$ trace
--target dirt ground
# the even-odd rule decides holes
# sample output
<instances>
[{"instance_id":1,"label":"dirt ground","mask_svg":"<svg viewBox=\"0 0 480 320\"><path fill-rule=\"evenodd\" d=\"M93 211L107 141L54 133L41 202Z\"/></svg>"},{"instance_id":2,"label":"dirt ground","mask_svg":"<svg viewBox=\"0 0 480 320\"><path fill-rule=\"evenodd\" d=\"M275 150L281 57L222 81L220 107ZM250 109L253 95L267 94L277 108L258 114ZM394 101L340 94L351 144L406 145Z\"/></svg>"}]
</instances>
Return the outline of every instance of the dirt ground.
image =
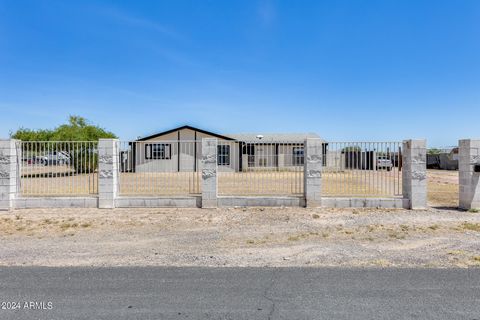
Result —
<instances>
[{"instance_id":1,"label":"dirt ground","mask_svg":"<svg viewBox=\"0 0 480 320\"><path fill-rule=\"evenodd\" d=\"M218 179L218 186L219 194L226 195L299 195L303 193L303 168L299 167L296 171L277 171L219 172ZM384 170L373 171L369 170L347 170L338 172L328 171L323 172L323 193L328 196L396 196L401 194L401 174L396 168L390 171ZM92 195L98 192L98 173L70 175L70 169L64 165L64 173L60 167L41 167L25 172L21 181L20 191L26 196L49 195ZM139 172L135 173L119 173L119 193L123 195L184 195L199 194L201 190L201 172ZM36 176L36 174L47 175L48 172L48 177Z\"/></svg>"},{"instance_id":2,"label":"dirt ground","mask_svg":"<svg viewBox=\"0 0 480 320\"><path fill-rule=\"evenodd\" d=\"M87 209L42 209L20 210L0 213L0 265L87 266L124 266L128 265L191 266L386 266L461 267L480 266L480 213L459 211L454 208L458 205L458 171L428 170L428 201L431 208L425 211L387 210L276 208L196 209L119 209L109 210Z\"/></svg>"},{"instance_id":3,"label":"dirt ground","mask_svg":"<svg viewBox=\"0 0 480 320\"><path fill-rule=\"evenodd\" d=\"M458 207L458 202L459 196L458 194L459 190L458 171L436 170L432 170L428 169L427 172L427 181L428 201L429 205L436 207Z\"/></svg>"},{"instance_id":4,"label":"dirt ground","mask_svg":"<svg viewBox=\"0 0 480 320\"><path fill-rule=\"evenodd\" d=\"M389 172L382 170L377 171L353 170L338 172L327 171L323 173L323 193L327 196L400 196L402 187L401 172L395 169ZM272 171L268 172L219 173L219 193L223 195L299 195L303 193L303 172L299 171L282 172ZM20 191L25 195L95 195L98 191L97 173L79 175L63 176L70 169L65 166L56 167L47 167L31 168L27 170L22 180ZM169 173L120 173L119 193L123 195L188 195L200 193L200 172L171 172ZM453 207L458 205L458 171L434 170L428 170L428 202L433 206ZM52 175L47 178L35 177L34 174L44 174L48 172Z\"/></svg>"},{"instance_id":5,"label":"dirt ground","mask_svg":"<svg viewBox=\"0 0 480 320\"><path fill-rule=\"evenodd\" d=\"M85 266L117 266L140 265L165 266L373 266L469 267L480 266L480 213L441 209L430 209L425 211L362 209L248 208L226 209L41 209L19 210L0 213L0 265Z\"/></svg>"}]
</instances>

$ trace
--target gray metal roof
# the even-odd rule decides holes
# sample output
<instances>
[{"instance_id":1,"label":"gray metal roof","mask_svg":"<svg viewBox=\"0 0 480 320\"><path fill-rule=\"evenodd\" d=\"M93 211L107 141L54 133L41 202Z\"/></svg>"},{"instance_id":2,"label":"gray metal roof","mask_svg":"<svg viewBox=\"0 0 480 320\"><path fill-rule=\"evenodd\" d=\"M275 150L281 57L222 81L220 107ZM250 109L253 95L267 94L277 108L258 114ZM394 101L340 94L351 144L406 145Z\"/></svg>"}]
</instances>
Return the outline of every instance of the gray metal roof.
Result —
<instances>
[{"instance_id":1,"label":"gray metal roof","mask_svg":"<svg viewBox=\"0 0 480 320\"><path fill-rule=\"evenodd\" d=\"M230 137L236 140L242 141L253 142L253 141L257 142L304 142L308 138L320 138L319 134L313 133L243 133L239 134L226 134L226 136ZM263 136L260 140L258 137L259 135Z\"/></svg>"}]
</instances>

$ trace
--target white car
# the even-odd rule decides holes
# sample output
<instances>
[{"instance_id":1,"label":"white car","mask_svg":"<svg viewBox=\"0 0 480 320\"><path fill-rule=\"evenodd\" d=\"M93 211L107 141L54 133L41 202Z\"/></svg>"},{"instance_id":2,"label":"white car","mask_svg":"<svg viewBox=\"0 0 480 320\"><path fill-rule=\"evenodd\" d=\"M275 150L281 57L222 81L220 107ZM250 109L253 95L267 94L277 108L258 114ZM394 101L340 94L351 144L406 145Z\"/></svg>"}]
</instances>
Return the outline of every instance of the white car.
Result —
<instances>
[{"instance_id":1,"label":"white car","mask_svg":"<svg viewBox=\"0 0 480 320\"><path fill-rule=\"evenodd\" d=\"M54 165L66 165L70 164L70 156L68 152L62 151L56 152L58 151L54 151L52 152L42 156L37 156L35 159L36 163L39 163L45 165L43 166Z\"/></svg>"}]
</instances>

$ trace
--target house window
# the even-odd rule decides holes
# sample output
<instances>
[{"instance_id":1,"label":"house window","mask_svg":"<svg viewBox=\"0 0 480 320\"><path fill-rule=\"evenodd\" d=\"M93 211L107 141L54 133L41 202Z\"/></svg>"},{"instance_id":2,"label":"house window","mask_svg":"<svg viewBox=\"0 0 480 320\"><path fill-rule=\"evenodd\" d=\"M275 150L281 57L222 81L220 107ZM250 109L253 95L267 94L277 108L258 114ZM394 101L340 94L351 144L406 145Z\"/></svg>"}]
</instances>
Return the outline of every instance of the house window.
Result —
<instances>
[{"instance_id":1,"label":"house window","mask_svg":"<svg viewBox=\"0 0 480 320\"><path fill-rule=\"evenodd\" d=\"M304 148L302 147L293 147L293 165L296 166L304 165Z\"/></svg>"},{"instance_id":2,"label":"house window","mask_svg":"<svg viewBox=\"0 0 480 320\"><path fill-rule=\"evenodd\" d=\"M146 144L145 147L145 158L148 159L171 159L171 144L157 143L159 144Z\"/></svg>"},{"instance_id":3,"label":"house window","mask_svg":"<svg viewBox=\"0 0 480 320\"><path fill-rule=\"evenodd\" d=\"M267 165L267 159L265 158L259 158L259 167L266 167Z\"/></svg>"},{"instance_id":4,"label":"house window","mask_svg":"<svg viewBox=\"0 0 480 320\"><path fill-rule=\"evenodd\" d=\"M218 165L230 165L230 146L228 145L218 145L217 148L217 157Z\"/></svg>"}]
</instances>

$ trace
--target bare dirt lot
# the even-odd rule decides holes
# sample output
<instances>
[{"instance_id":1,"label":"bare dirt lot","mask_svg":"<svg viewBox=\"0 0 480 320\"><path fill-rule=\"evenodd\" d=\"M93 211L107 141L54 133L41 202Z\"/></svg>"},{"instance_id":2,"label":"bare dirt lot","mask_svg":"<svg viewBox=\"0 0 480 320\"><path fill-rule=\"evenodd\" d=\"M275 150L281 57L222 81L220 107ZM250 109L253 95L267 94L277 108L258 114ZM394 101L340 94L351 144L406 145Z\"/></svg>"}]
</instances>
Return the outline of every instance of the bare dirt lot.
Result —
<instances>
[{"instance_id":1,"label":"bare dirt lot","mask_svg":"<svg viewBox=\"0 0 480 320\"><path fill-rule=\"evenodd\" d=\"M401 195L401 174L397 169L390 171L380 170L376 172L371 171L353 170L338 172L324 172L323 177L323 193L327 196L384 196L388 197ZM219 193L225 195L300 195L303 191L303 172L272 172L220 173L219 178ZM20 191L26 196L47 195L93 195L98 193L98 177L97 173L74 175L66 175L68 167L62 172L51 172L55 169L61 171L61 167L41 167L34 170L30 168L22 179ZM188 195L200 193L200 172L175 172L173 173L120 173L119 193L125 195ZM429 202L434 206L458 206L458 171L434 170L428 170L428 180ZM33 176L32 172L44 174L49 171L49 177L39 177Z\"/></svg>"},{"instance_id":2,"label":"bare dirt lot","mask_svg":"<svg viewBox=\"0 0 480 320\"><path fill-rule=\"evenodd\" d=\"M458 207L458 202L459 196L458 194L459 190L458 171L438 170L427 170L427 179L428 201L430 205L437 207Z\"/></svg>"},{"instance_id":3,"label":"bare dirt lot","mask_svg":"<svg viewBox=\"0 0 480 320\"><path fill-rule=\"evenodd\" d=\"M118 209L110 210L88 209L41 209L19 210L0 213L0 265L86 266L125 266L129 265L182 266L381 266L465 267L480 266L480 213L438 209L431 209L423 211L387 210L276 208L238 208L234 209Z\"/></svg>"},{"instance_id":4,"label":"bare dirt lot","mask_svg":"<svg viewBox=\"0 0 480 320\"><path fill-rule=\"evenodd\" d=\"M218 185L219 195L299 195L303 193L303 167L298 166L288 170L261 170L241 172L219 172L218 179ZM395 168L389 171L385 170L343 170L337 171L327 170L323 171L323 193L328 196L384 196L388 197L401 195L401 173ZM20 191L27 196L54 195L92 195L98 193L98 174L94 172L87 174L75 174L69 166L35 166L23 168ZM123 195L189 195L201 193L201 172L184 171L186 172L123 172L119 174L119 193Z\"/></svg>"}]
</instances>

